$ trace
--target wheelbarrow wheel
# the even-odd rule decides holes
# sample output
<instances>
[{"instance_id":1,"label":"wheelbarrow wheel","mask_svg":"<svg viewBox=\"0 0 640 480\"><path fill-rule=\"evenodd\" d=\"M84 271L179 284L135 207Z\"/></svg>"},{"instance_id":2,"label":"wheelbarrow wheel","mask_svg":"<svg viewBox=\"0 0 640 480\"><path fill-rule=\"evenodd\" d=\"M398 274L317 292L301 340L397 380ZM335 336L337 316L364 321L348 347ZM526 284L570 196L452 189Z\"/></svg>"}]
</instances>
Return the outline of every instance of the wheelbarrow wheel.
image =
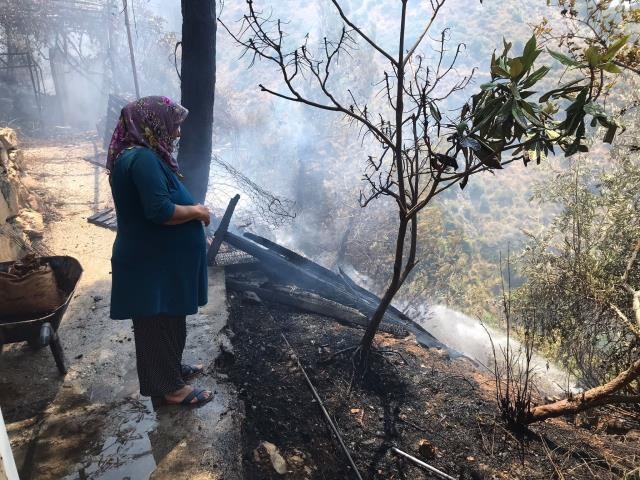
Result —
<instances>
[{"instance_id":1,"label":"wheelbarrow wheel","mask_svg":"<svg viewBox=\"0 0 640 480\"><path fill-rule=\"evenodd\" d=\"M40 326L40 330L38 336L34 336L26 340L29 346L29 347L35 351L37 351L49 345L50 345L51 337L54 332L52 325L48 322L46 322Z\"/></svg>"}]
</instances>

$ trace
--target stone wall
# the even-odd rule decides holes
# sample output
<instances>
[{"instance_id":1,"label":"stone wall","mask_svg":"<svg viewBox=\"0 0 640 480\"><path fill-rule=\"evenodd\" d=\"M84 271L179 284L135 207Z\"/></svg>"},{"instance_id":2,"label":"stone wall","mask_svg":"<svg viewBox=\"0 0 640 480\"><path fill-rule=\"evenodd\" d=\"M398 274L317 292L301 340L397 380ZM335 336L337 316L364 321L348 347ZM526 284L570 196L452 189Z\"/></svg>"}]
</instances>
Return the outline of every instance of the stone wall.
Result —
<instances>
[{"instance_id":1,"label":"stone wall","mask_svg":"<svg viewBox=\"0 0 640 480\"><path fill-rule=\"evenodd\" d=\"M42 237L44 227L39 198L26 186L32 182L25 171L23 151L19 149L17 134L12 128L0 128L0 261L14 260L19 257L32 242Z\"/></svg>"}]
</instances>

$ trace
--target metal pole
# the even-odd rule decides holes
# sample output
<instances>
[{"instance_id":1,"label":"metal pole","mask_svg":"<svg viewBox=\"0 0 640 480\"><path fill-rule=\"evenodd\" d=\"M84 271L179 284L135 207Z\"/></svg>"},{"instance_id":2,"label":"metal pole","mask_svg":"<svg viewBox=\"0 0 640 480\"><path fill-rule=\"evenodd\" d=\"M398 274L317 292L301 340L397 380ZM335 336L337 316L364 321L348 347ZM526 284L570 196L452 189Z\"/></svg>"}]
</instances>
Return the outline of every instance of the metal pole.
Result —
<instances>
[{"instance_id":1,"label":"metal pole","mask_svg":"<svg viewBox=\"0 0 640 480\"><path fill-rule=\"evenodd\" d=\"M410 460L426 469L437 476L446 480L456 480L455 478L450 476L434 467L403 451L395 447L391 447L392 451Z\"/></svg>"},{"instance_id":2,"label":"metal pole","mask_svg":"<svg viewBox=\"0 0 640 480\"><path fill-rule=\"evenodd\" d=\"M349 452L337 428L326 409L317 391L308 376L299 359L297 354L288 341L284 333L280 333L286 344L293 354L299 368L303 374L306 381L311 390L314 397L318 403L324 416L333 432L340 444L356 476L359 480L363 480L358 469Z\"/></svg>"},{"instance_id":3,"label":"metal pole","mask_svg":"<svg viewBox=\"0 0 640 480\"><path fill-rule=\"evenodd\" d=\"M140 93L136 66L133 46L130 25L129 21L127 0L122 0L123 2L125 20L125 24L127 32L128 43L130 55L133 76L136 94L136 98L140 98Z\"/></svg>"}]
</instances>

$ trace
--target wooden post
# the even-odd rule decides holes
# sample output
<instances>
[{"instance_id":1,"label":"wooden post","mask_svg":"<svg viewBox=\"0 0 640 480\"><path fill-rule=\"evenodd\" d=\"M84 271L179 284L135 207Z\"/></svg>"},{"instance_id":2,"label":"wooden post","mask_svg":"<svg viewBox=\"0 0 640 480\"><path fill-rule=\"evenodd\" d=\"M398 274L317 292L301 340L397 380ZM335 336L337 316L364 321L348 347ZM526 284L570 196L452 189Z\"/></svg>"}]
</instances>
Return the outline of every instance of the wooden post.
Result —
<instances>
[{"instance_id":1,"label":"wooden post","mask_svg":"<svg viewBox=\"0 0 640 480\"><path fill-rule=\"evenodd\" d=\"M66 124L68 120L67 110L68 104L68 92L61 65L62 65L61 52L60 48L57 45L49 49L49 55L50 69L55 91L56 101L59 109L60 123L62 124Z\"/></svg>"},{"instance_id":2,"label":"wooden post","mask_svg":"<svg viewBox=\"0 0 640 480\"><path fill-rule=\"evenodd\" d=\"M136 66L130 26L128 12L128 7L127 0L123 0L124 13L125 19L125 23L127 34L130 57L131 62L135 88L136 96L138 98L140 98L140 91L139 86Z\"/></svg>"},{"instance_id":3,"label":"wooden post","mask_svg":"<svg viewBox=\"0 0 640 480\"><path fill-rule=\"evenodd\" d=\"M214 239L208 251L207 257L209 266L213 264L218 251L223 241L228 229L230 221L236 206L241 196L237 194L230 201L219 225L214 235Z\"/></svg>"},{"instance_id":4,"label":"wooden post","mask_svg":"<svg viewBox=\"0 0 640 480\"><path fill-rule=\"evenodd\" d=\"M0 480L19 480L18 474L11 448L1 410L0 411Z\"/></svg>"}]
</instances>

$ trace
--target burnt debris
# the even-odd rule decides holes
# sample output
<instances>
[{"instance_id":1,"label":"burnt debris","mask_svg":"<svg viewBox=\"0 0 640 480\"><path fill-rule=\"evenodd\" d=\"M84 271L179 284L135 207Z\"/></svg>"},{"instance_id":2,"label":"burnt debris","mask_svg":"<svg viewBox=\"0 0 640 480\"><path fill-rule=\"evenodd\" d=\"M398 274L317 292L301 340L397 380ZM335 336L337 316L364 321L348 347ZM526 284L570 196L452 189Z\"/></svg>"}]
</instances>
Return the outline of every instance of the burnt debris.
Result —
<instances>
[{"instance_id":1,"label":"burnt debris","mask_svg":"<svg viewBox=\"0 0 640 480\"><path fill-rule=\"evenodd\" d=\"M227 289L240 292L254 292L261 300L288 305L302 310L320 314L354 326L366 327L371 316L380 302L380 297L360 286L341 269L336 273L285 247L263 237L250 233L239 235L229 231L229 222L238 200L236 195L231 201L217 230L208 256L210 264L217 264L216 254L223 243L236 250L252 256L255 261L251 263L243 262L240 268L229 268L227 274ZM446 349L448 348L422 327L392 305L386 312L380 330L402 338L409 333L414 334L419 344L425 347Z\"/></svg>"}]
</instances>

